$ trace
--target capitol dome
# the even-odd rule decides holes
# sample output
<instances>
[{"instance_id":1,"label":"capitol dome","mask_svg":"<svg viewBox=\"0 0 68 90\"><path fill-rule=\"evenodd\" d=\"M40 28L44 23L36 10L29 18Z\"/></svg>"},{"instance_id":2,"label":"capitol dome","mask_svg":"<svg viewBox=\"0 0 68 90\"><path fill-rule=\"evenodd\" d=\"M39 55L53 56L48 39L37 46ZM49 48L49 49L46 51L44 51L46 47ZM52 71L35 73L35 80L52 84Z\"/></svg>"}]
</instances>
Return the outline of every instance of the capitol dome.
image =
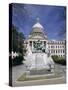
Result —
<instances>
[{"instance_id":1,"label":"capitol dome","mask_svg":"<svg viewBox=\"0 0 68 90\"><path fill-rule=\"evenodd\" d=\"M36 28L43 29L43 27L39 22L39 18L37 18L37 23L33 25L32 29L33 27L33 29Z\"/></svg>"},{"instance_id":2,"label":"capitol dome","mask_svg":"<svg viewBox=\"0 0 68 90\"><path fill-rule=\"evenodd\" d=\"M30 33L29 38L38 37L48 38L47 37L47 36L44 31L44 27L40 24L39 19L40 18L37 18L37 22L32 26L32 31Z\"/></svg>"},{"instance_id":3,"label":"capitol dome","mask_svg":"<svg viewBox=\"0 0 68 90\"><path fill-rule=\"evenodd\" d=\"M39 18L37 18L37 20L36 24L33 25L32 29L33 29L32 33L43 33L43 28L44 30L43 26L39 23Z\"/></svg>"},{"instance_id":4,"label":"capitol dome","mask_svg":"<svg viewBox=\"0 0 68 90\"><path fill-rule=\"evenodd\" d=\"M43 27L38 21L35 25L34 24L32 28L38 28L43 29Z\"/></svg>"}]
</instances>

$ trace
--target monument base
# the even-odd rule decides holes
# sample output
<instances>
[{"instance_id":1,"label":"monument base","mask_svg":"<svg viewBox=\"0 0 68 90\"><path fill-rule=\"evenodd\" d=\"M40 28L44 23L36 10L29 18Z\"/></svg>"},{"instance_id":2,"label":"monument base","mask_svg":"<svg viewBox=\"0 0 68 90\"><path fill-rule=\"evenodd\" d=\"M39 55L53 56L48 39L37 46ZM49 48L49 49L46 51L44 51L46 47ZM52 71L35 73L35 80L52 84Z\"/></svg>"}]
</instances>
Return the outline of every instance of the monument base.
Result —
<instances>
[{"instance_id":1,"label":"monument base","mask_svg":"<svg viewBox=\"0 0 68 90\"><path fill-rule=\"evenodd\" d=\"M54 72L54 63L51 57L48 57L47 53L43 53L37 52L39 53L32 53L32 54L27 56L26 61L24 62L27 67L27 74L34 75L38 75L49 74L53 72Z\"/></svg>"},{"instance_id":2,"label":"monument base","mask_svg":"<svg viewBox=\"0 0 68 90\"><path fill-rule=\"evenodd\" d=\"M27 73L25 74L30 75L41 75L50 74L54 73L54 69L47 69L49 70L45 69L33 69L25 72Z\"/></svg>"},{"instance_id":3,"label":"monument base","mask_svg":"<svg viewBox=\"0 0 68 90\"><path fill-rule=\"evenodd\" d=\"M46 74L50 74L51 72L45 69L41 69L43 70L30 70L30 75L41 75Z\"/></svg>"}]
</instances>

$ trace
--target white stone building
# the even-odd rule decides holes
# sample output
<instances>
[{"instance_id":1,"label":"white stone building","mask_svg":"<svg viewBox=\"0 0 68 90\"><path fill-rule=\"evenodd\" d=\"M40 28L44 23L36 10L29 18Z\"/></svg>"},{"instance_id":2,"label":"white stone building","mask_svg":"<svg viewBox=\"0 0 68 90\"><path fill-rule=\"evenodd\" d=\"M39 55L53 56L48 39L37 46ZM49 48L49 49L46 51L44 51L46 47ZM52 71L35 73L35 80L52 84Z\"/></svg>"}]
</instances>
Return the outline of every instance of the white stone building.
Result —
<instances>
[{"instance_id":1,"label":"white stone building","mask_svg":"<svg viewBox=\"0 0 68 90\"><path fill-rule=\"evenodd\" d=\"M39 23L39 19L37 19L37 21L35 25L33 25L32 29L32 33L31 31L27 39L27 40L24 41L28 44L29 44L29 47L30 46L32 51L33 51L35 42L39 40L40 40L40 41L42 45L43 46L49 51L50 55L58 55L60 57L65 57L65 40L60 41L52 40L48 40L48 38L43 26ZM27 45L27 46L28 46L28 45Z\"/></svg>"},{"instance_id":2,"label":"white stone building","mask_svg":"<svg viewBox=\"0 0 68 90\"><path fill-rule=\"evenodd\" d=\"M51 40L53 41L48 41L48 49L50 54L52 55L56 55L60 57L65 57L65 40L59 41L55 41Z\"/></svg>"}]
</instances>

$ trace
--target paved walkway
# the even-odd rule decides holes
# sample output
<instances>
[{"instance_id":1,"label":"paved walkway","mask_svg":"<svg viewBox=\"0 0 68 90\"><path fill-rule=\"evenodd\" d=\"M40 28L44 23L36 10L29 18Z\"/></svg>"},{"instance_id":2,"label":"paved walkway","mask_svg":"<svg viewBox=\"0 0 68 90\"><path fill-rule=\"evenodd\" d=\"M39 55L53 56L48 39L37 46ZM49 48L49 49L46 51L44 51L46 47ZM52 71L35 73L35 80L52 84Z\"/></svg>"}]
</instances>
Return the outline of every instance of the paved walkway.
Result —
<instances>
[{"instance_id":1,"label":"paved walkway","mask_svg":"<svg viewBox=\"0 0 68 90\"><path fill-rule=\"evenodd\" d=\"M47 79L46 81L46 79L42 80L38 81L40 80L30 81L26 81L20 82L16 81L25 71L26 69L24 65L22 65L16 66L12 68L12 76L13 82L13 86L26 86L37 85L41 85L54 84L58 84L65 83L66 82L65 78L66 80L66 67L61 65L55 64L55 68L57 68L55 70L59 72L60 71L63 77L62 78L54 79L56 78L51 79Z\"/></svg>"},{"instance_id":2,"label":"paved walkway","mask_svg":"<svg viewBox=\"0 0 68 90\"><path fill-rule=\"evenodd\" d=\"M22 64L23 65L14 66L12 69L12 79L13 85L15 81L24 73L26 69L24 65Z\"/></svg>"}]
</instances>

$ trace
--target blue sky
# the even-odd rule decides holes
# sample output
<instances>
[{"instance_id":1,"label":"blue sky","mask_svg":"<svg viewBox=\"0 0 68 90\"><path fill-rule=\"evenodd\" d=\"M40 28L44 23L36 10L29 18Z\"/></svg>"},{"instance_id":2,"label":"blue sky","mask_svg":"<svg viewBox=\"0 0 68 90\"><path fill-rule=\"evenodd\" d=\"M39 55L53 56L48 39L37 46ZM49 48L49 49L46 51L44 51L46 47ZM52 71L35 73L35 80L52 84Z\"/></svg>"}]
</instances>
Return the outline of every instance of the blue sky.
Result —
<instances>
[{"instance_id":1,"label":"blue sky","mask_svg":"<svg viewBox=\"0 0 68 90\"><path fill-rule=\"evenodd\" d=\"M53 39L58 40L65 39L66 31L66 7L62 6L55 6L41 5L24 4L13 4L12 7L12 23L18 28L20 32L23 32L26 38L27 38L32 29L32 26L36 23L36 19L38 16L40 20L39 20L42 25L43 25L45 32L46 34L47 32L48 39Z\"/></svg>"}]
</instances>

